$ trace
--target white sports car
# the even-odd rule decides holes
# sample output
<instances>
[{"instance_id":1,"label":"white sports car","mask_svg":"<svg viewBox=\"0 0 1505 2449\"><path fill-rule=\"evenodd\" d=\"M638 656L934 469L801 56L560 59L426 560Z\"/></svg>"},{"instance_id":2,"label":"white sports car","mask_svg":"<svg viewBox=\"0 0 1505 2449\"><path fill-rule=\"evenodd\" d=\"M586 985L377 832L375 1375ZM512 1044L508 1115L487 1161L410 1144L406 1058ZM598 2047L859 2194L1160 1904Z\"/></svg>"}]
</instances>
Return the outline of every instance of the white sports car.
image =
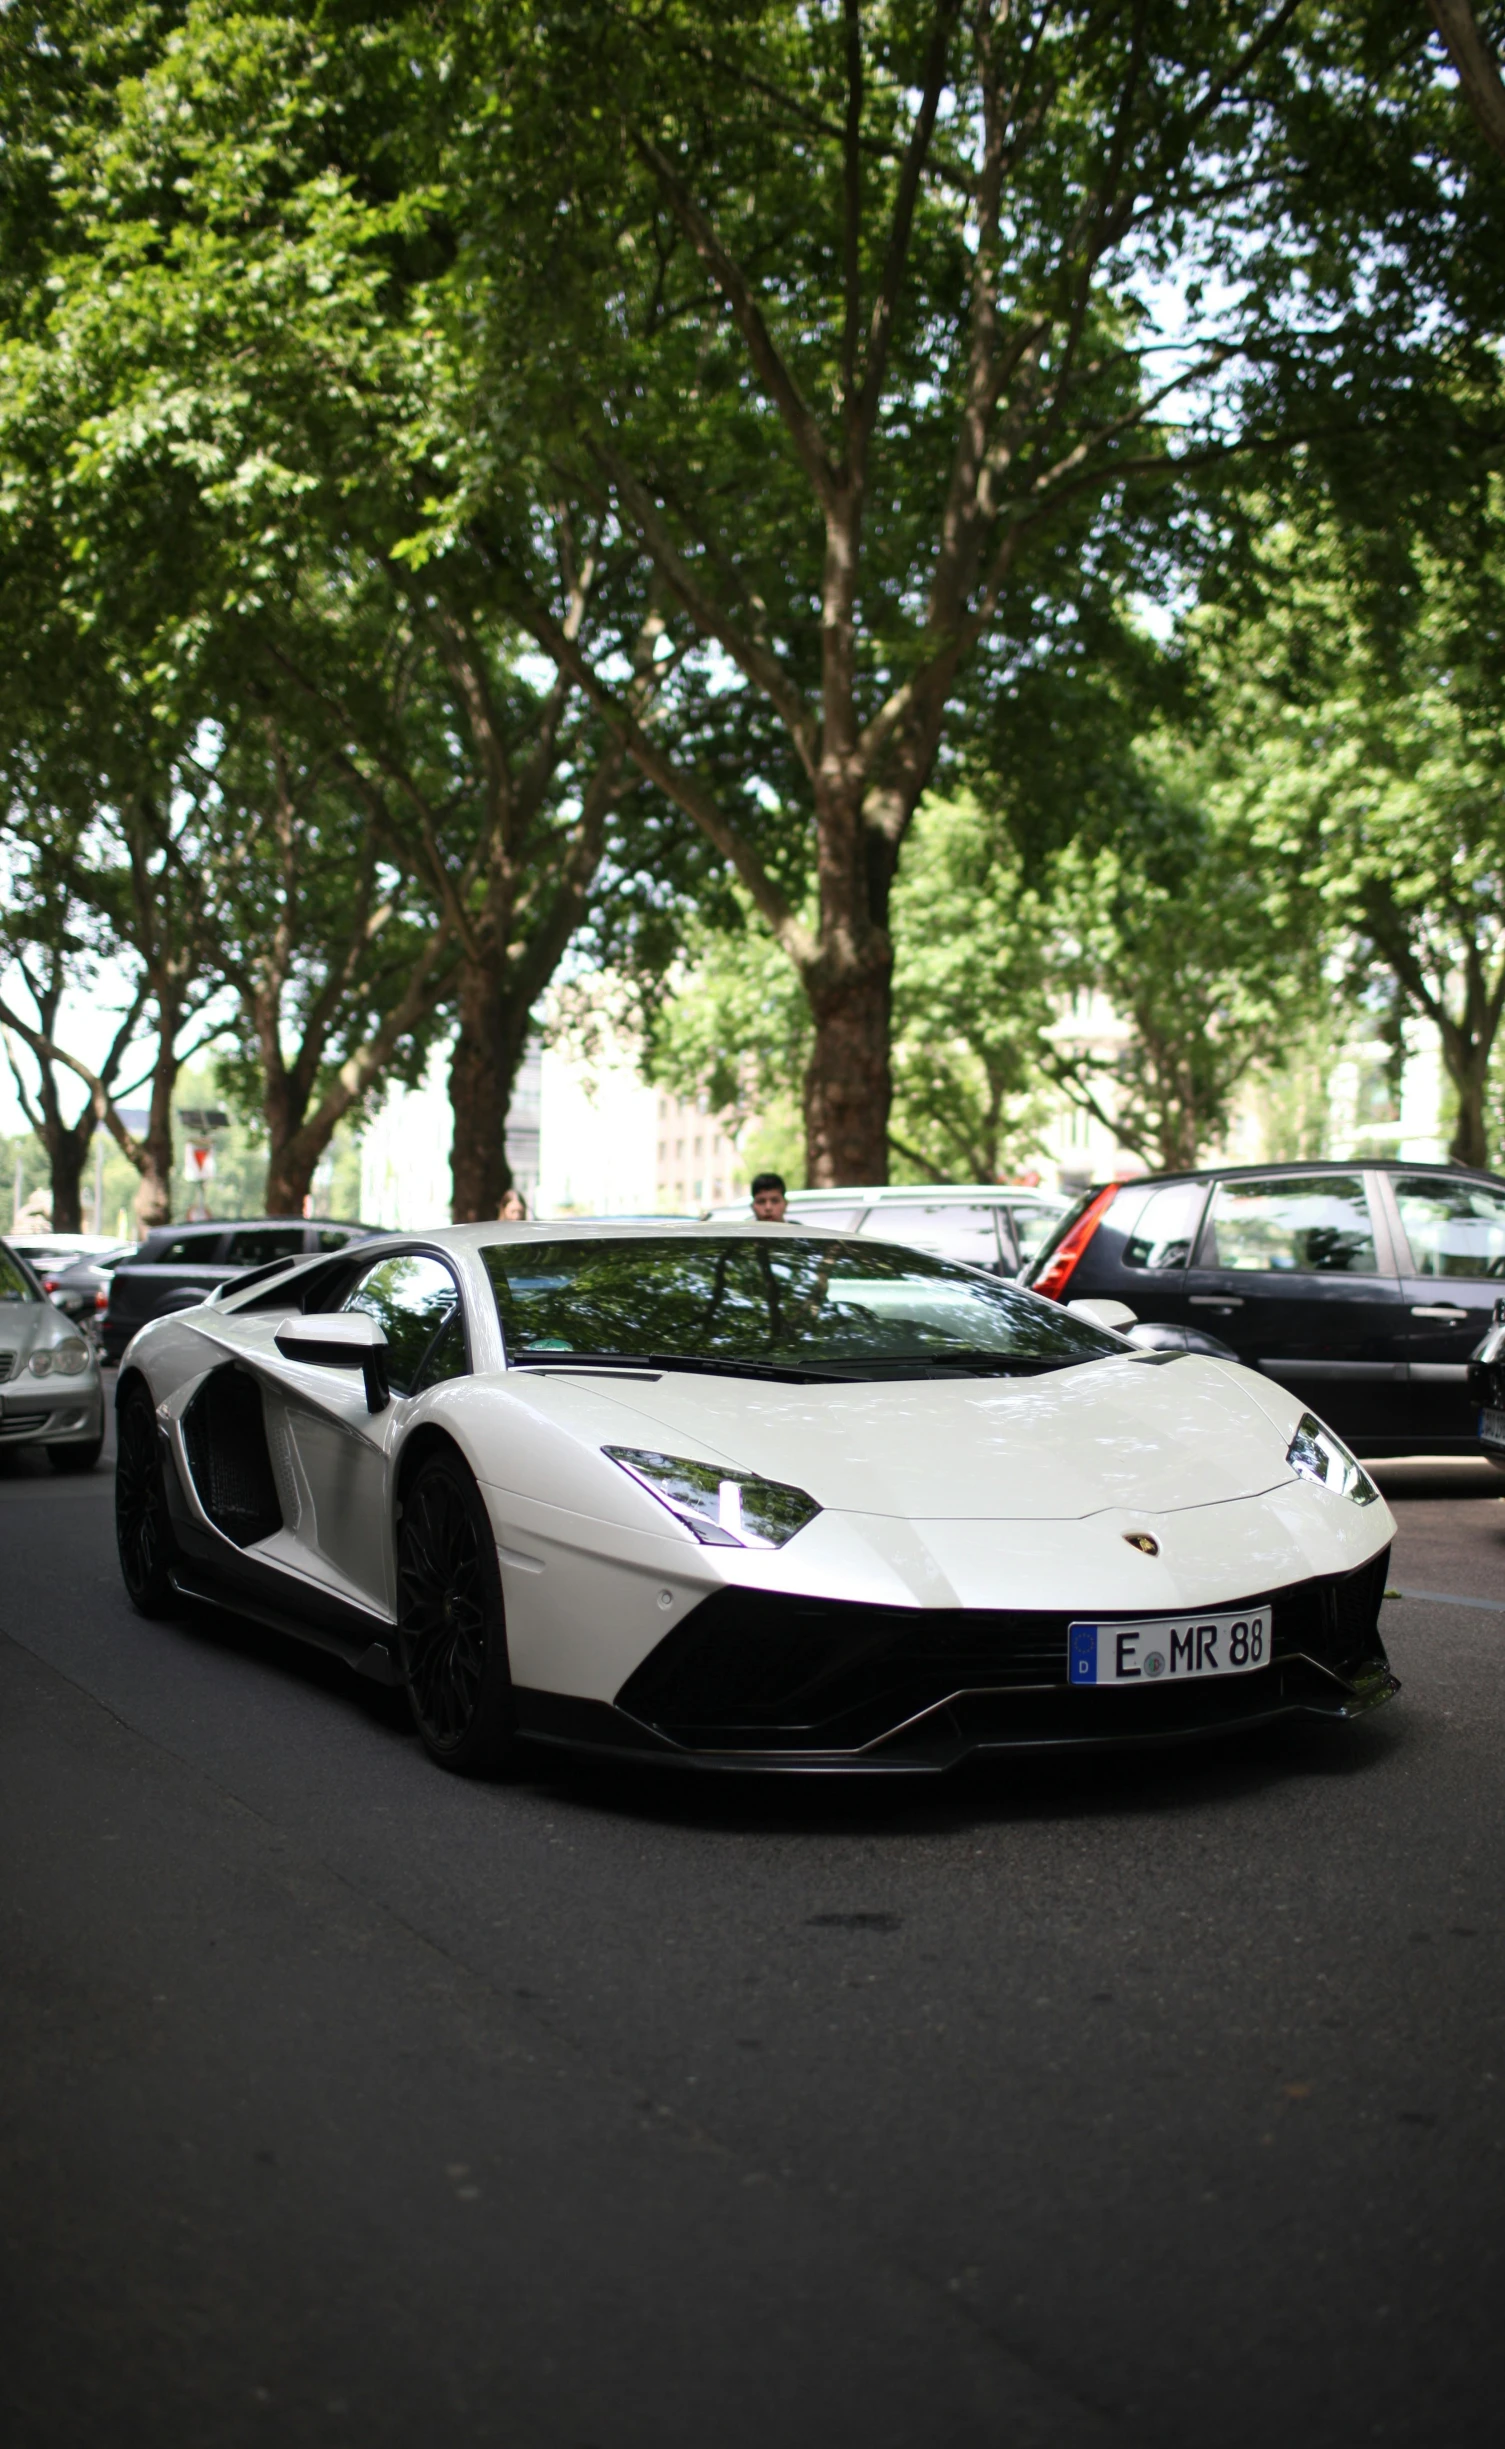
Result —
<instances>
[{"instance_id":1,"label":"white sports car","mask_svg":"<svg viewBox=\"0 0 1505 2449\"><path fill-rule=\"evenodd\" d=\"M1199 1736L1298 1712L1349 1719L1396 1691L1377 1626L1394 1518L1342 1443L1282 1388L1229 1361L1134 1348L1106 1324L925 1252L793 1227L590 1224L464 1226L264 1267L139 1333L120 1366L117 1519L125 1586L148 1615L191 1594L339 1652L360 1672L406 1687L419 1734L437 1762L467 1772L497 1765L521 1739L729 1766L939 1769L974 1751Z\"/></svg>"}]
</instances>

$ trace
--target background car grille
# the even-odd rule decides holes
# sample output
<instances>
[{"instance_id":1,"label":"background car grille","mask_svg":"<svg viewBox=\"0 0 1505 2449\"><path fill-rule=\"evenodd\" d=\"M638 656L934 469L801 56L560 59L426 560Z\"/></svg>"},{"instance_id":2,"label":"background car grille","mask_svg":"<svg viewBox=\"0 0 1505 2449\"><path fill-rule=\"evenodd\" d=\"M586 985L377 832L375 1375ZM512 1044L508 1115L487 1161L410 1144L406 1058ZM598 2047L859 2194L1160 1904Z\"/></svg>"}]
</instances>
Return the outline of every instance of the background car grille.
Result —
<instances>
[{"instance_id":1,"label":"background car grille","mask_svg":"<svg viewBox=\"0 0 1505 2449\"><path fill-rule=\"evenodd\" d=\"M914 1610L817 1601L732 1588L707 1598L659 1645L618 1694L616 1707L687 1748L841 1752L870 1744L957 1694L1066 1691L1069 1614L1024 1611ZM1218 1601L1219 1612L1265 1605L1271 1610L1273 1666L1248 1677L1221 1679L1229 1706L1257 1705L1259 1688L1286 1660L1307 1658L1343 1681L1384 1654L1377 1627L1389 1551L1353 1574L1319 1578L1245 1600ZM1094 1696L1071 1694L1073 1710Z\"/></svg>"},{"instance_id":2,"label":"background car grille","mask_svg":"<svg viewBox=\"0 0 1505 2449\"><path fill-rule=\"evenodd\" d=\"M14 1350L0 1350L0 1384L9 1379L13 1372L15 1366L16 1354Z\"/></svg>"}]
</instances>

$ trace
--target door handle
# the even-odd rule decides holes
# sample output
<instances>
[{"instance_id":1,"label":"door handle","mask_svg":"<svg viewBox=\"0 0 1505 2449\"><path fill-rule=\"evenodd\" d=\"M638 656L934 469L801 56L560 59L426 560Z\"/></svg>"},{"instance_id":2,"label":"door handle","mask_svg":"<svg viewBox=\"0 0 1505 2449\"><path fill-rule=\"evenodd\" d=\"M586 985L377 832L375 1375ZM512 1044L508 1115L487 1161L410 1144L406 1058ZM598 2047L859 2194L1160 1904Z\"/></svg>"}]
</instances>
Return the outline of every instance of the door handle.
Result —
<instances>
[{"instance_id":1,"label":"door handle","mask_svg":"<svg viewBox=\"0 0 1505 2449\"><path fill-rule=\"evenodd\" d=\"M1414 1318L1452 1323L1468 1323L1470 1315L1469 1311L1461 1307L1444 1305L1414 1305L1410 1312Z\"/></svg>"},{"instance_id":2,"label":"door handle","mask_svg":"<svg viewBox=\"0 0 1505 2449\"><path fill-rule=\"evenodd\" d=\"M1189 1306L1208 1306L1220 1309L1233 1309L1244 1305L1244 1298L1239 1296L1190 1295Z\"/></svg>"}]
</instances>

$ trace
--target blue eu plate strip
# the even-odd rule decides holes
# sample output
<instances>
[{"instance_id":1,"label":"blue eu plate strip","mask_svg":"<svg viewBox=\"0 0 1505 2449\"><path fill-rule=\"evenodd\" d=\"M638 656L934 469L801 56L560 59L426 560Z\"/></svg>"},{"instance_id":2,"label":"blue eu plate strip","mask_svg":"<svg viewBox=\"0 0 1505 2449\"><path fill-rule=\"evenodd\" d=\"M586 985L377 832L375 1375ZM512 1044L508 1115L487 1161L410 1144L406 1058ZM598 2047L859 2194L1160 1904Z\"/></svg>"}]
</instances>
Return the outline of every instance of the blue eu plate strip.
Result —
<instances>
[{"instance_id":1,"label":"blue eu plate strip","mask_svg":"<svg viewBox=\"0 0 1505 2449\"><path fill-rule=\"evenodd\" d=\"M1098 1642L1098 1627L1093 1624L1073 1624L1069 1629L1070 1653L1069 1676L1071 1684L1092 1684L1098 1680L1097 1648Z\"/></svg>"}]
</instances>

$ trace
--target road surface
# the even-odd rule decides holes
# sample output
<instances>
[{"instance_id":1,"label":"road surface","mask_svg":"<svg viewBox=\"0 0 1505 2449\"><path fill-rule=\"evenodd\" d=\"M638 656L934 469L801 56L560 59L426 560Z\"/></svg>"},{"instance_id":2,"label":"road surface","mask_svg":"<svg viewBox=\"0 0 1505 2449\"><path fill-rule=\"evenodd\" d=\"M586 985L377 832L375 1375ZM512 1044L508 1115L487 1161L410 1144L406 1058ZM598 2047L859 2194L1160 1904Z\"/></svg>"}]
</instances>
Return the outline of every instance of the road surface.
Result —
<instances>
[{"instance_id":1,"label":"road surface","mask_svg":"<svg viewBox=\"0 0 1505 2449\"><path fill-rule=\"evenodd\" d=\"M560 1764L493 1786L452 1781L427 1765L394 1702L314 1655L206 1612L151 1626L127 1609L113 1564L108 1475L56 1480L14 1459L0 1482L0 2133L0 2432L11 2449L506 2445L506 2449L1080 2449L1494 2443L1505 2384L1505 1957L1505 1503L1467 1474L1396 1469L1398 1586L1383 1619L1404 1698L1359 1728L1289 1731L1193 1752L975 1770L933 1784L756 1783Z\"/></svg>"}]
</instances>

